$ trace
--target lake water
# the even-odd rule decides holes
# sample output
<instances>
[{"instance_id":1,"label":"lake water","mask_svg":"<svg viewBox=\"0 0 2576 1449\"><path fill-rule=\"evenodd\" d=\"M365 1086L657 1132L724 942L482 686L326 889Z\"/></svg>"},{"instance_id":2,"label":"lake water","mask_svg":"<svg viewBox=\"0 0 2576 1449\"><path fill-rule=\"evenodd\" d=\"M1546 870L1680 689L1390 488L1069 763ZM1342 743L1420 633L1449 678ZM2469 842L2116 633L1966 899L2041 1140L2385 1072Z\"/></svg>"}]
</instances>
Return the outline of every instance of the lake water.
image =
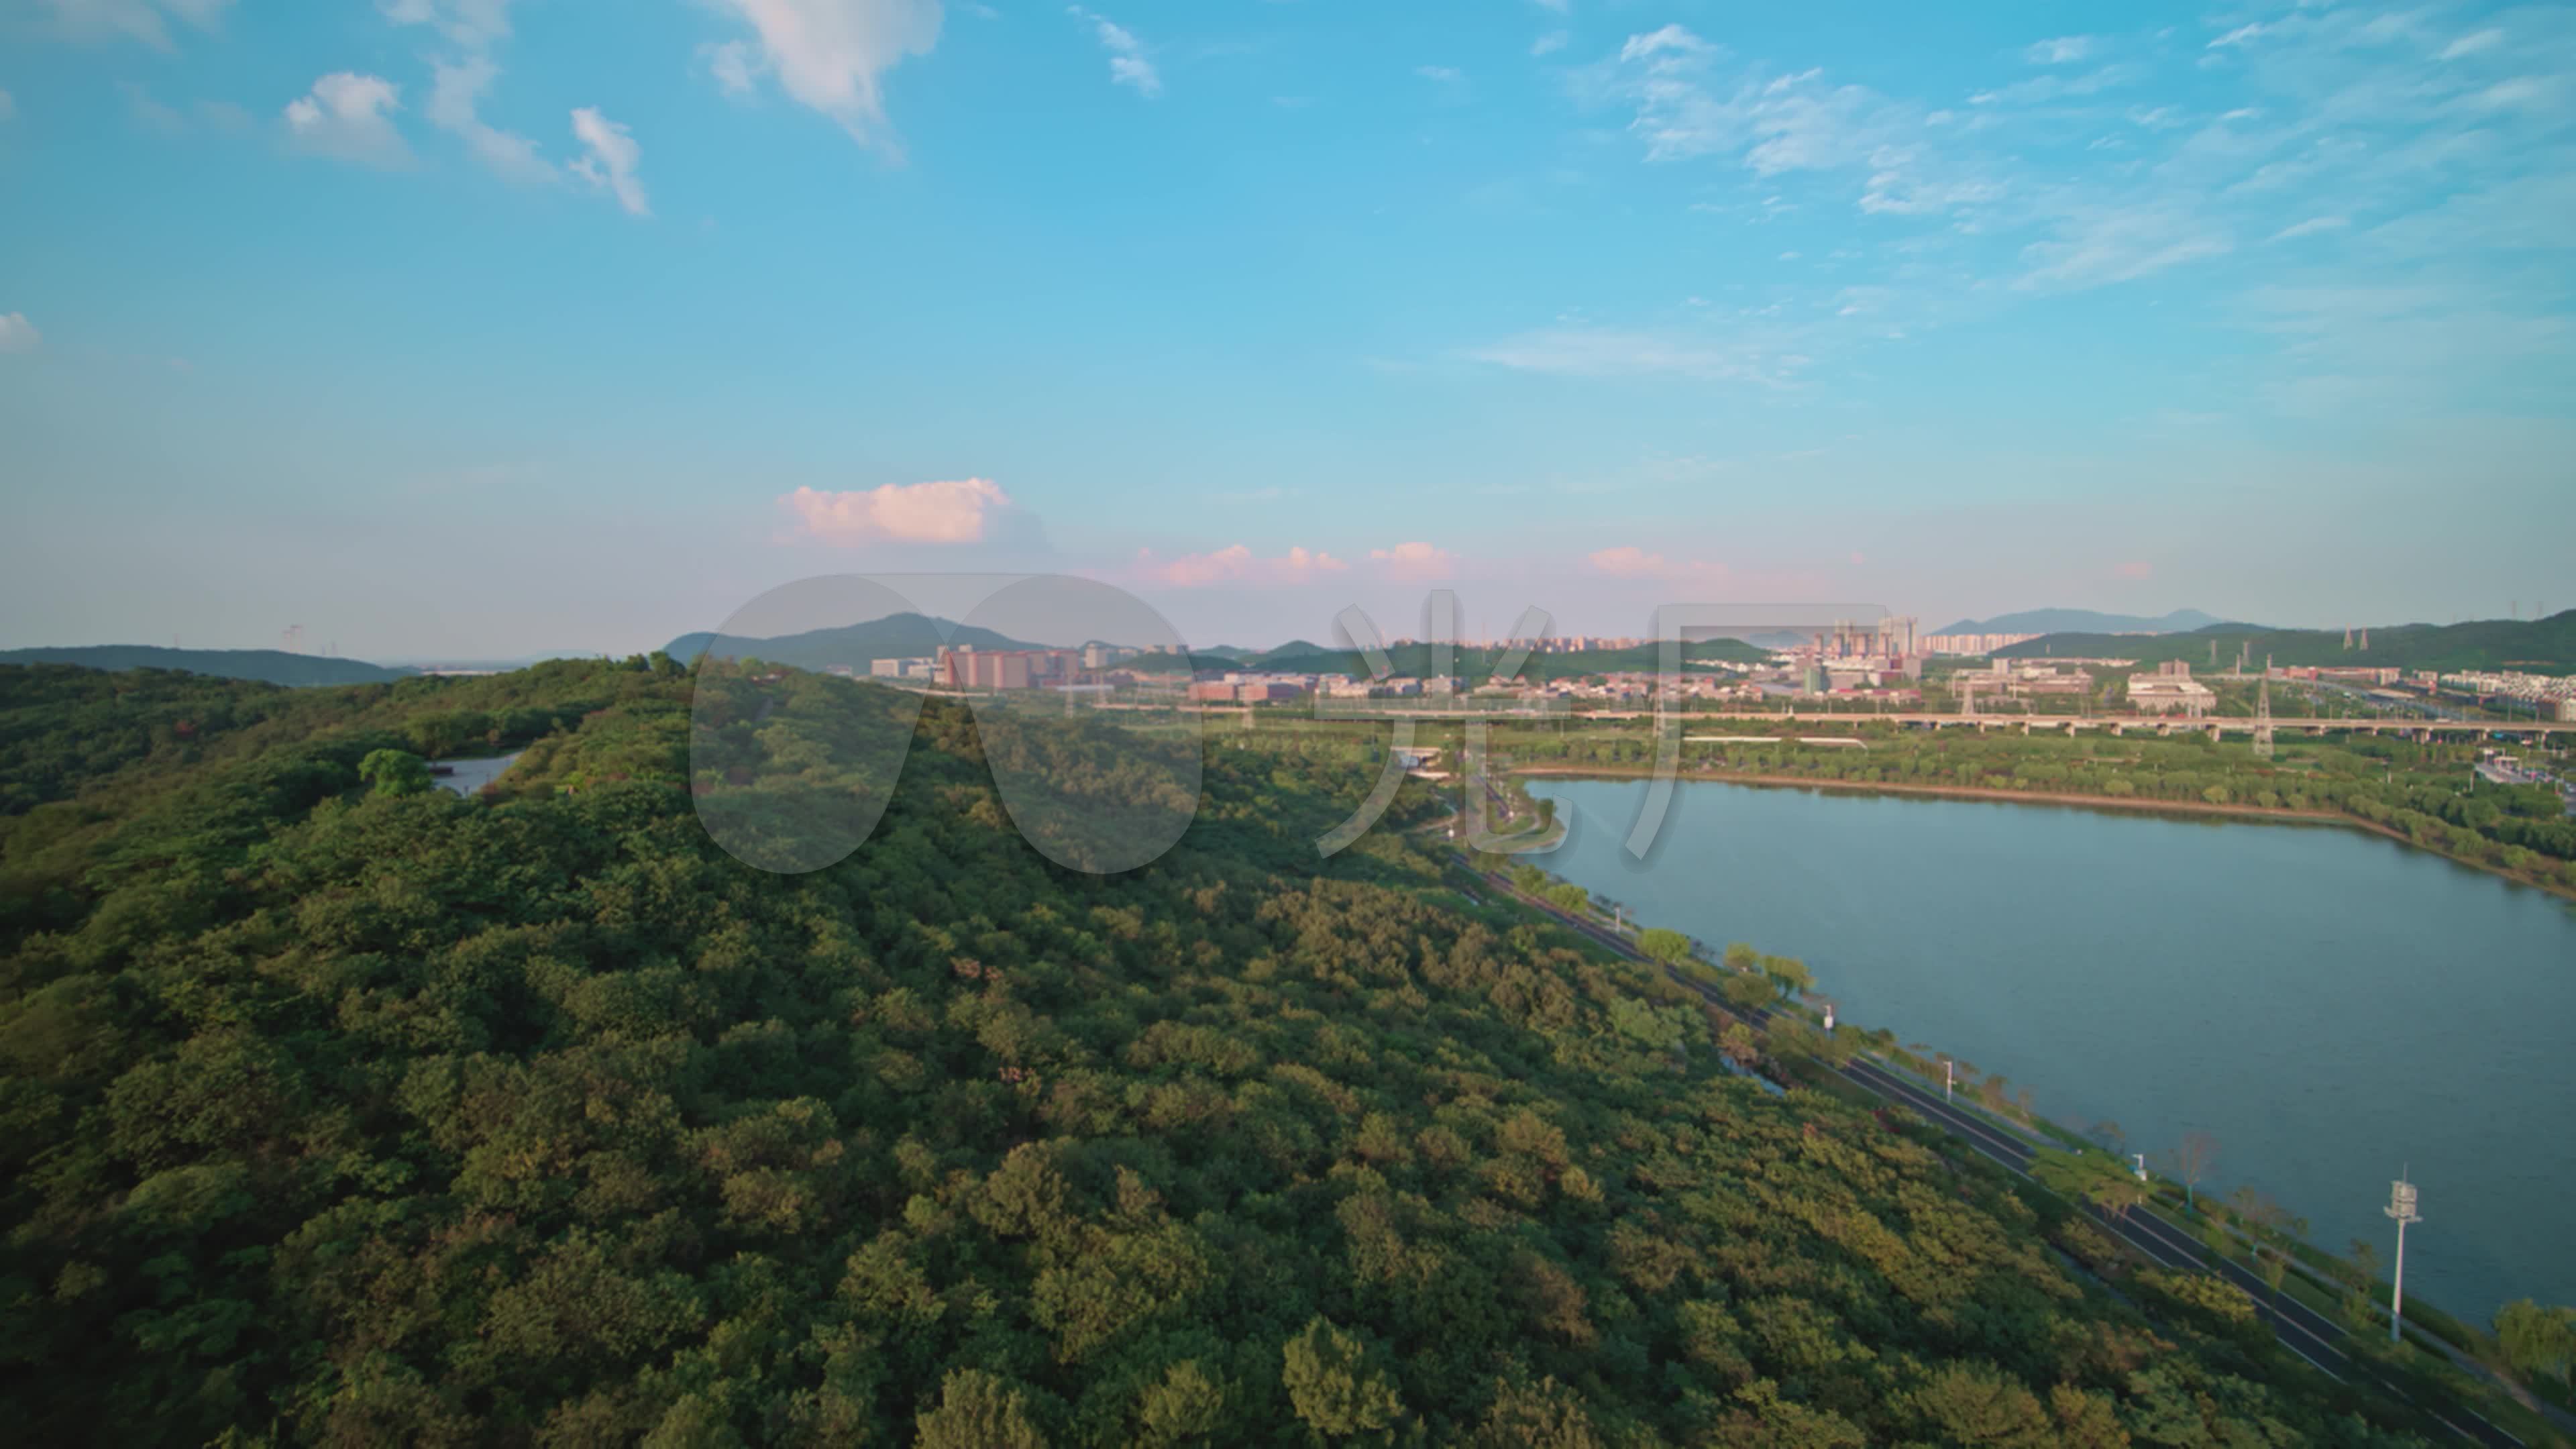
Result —
<instances>
[{"instance_id":1,"label":"lake water","mask_svg":"<svg viewBox=\"0 0 2576 1449\"><path fill-rule=\"evenodd\" d=\"M2390 1258L2389 1182L2407 1168L2420 1189L2422 1221L2407 1232L2407 1292L2480 1323L2509 1298L2576 1302L2576 906L2362 831L2041 806L1683 782L1650 859L1631 859L1623 846L1647 786L1639 781L1538 780L1529 786L1574 824L1567 844L1533 862L1628 907L1633 919L1805 960L1847 1020L1948 1052L2030 1090L2044 1115L2075 1125L2113 1119L2150 1158L2196 1127L2220 1143L2205 1190L2251 1182L2309 1221L2313 1241L2336 1250L2363 1236Z\"/></svg>"},{"instance_id":2,"label":"lake water","mask_svg":"<svg viewBox=\"0 0 2576 1449\"><path fill-rule=\"evenodd\" d=\"M439 766L449 772L432 777L434 785L469 797L497 778L517 760L522 752L515 752L504 756L476 759L463 759L439 762Z\"/></svg>"}]
</instances>

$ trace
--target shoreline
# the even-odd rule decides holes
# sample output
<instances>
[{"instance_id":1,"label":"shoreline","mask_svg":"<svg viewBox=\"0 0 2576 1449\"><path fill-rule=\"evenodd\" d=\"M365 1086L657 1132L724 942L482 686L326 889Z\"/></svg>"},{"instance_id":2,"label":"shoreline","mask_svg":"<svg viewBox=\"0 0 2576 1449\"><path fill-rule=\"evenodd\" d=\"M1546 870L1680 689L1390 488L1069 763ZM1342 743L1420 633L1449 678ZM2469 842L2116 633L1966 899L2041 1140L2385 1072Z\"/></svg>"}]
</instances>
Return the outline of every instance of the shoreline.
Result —
<instances>
[{"instance_id":1,"label":"shoreline","mask_svg":"<svg viewBox=\"0 0 2576 1449\"><path fill-rule=\"evenodd\" d=\"M2018 791L1982 787L1832 780L1797 776L1727 773L1682 773L1677 780L1736 784L1762 788L1796 788L2116 810L2339 826L2359 830L2565 900L2576 901L2576 890L2518 875L2500 866L2464 859L2450 852L2421 845L2401 831L2339 811L2146 799L2054 791ZM1512 777L1623 780L1651 779L1651 768L1590 765L1534 765L1513 767Z\"/></svg>"}]
</instances>

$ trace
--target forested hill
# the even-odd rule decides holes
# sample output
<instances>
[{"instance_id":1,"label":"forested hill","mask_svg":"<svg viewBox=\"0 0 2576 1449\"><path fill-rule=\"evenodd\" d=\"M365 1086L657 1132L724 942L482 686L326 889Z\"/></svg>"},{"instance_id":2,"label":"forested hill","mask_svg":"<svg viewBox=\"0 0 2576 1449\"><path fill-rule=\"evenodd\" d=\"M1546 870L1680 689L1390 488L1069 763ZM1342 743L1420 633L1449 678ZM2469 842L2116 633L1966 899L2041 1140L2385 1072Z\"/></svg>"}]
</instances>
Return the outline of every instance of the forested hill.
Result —
<instances>
[{"instance_id":1,"label":"forested hill","mask_svg":"<svg viewBox=\"0 0 2576 1449\"><path fill-rule=\"evenodd\" d=\"M2175 659L2207 667L2215 644L2218 664L2232 667L2241 645L2249 646L2250 662L2258 667L2267 659L2279 666L2384 667L2449 671L2522 669L2542 673L2576 673L2576 608L2533 621L2489 620L2447 625L2411 624L2369 628L2366 650L2356 629L2349 649L2342 630L2270 630L2224 623L2188 633L2153 636L2056 633L1996 651L2000 657L2121 657L2149 663Z\"/></svg>"},{"instance_id":2,"label":"forested hill","mask_svg":"<svg viewBox=\"0 0 2576 1449\"><path fill-rule=\"evenodd\" d=\"M308 655L276 650L206 650L137 645L46 647L0 650L0 664L68 664L109 671L152 669L183 671L208 676L296 686L385 682L417 672L354 660Z\"/></svg>"},{"instance_id":3,"label":"forested hill","mask_svg":"<svg viewBox=\"0 0 2576 1449\"><path fill-rule=\"evenodd\" d=\"M232 725L209 739L94 757L25 727L0 770L34 804L0 820L0 1391L22 1444L1311 1445L2405 1444L2391 1413L2302 1368L2216 1292L2140 1271L2114 1296L2051 1249L2106 1263L2101 1237L1912 1125L1800 1090L1778 1099L1720 1070L1705 1018L1658 980L1461 900L1397 829L1432 807L1408 793L1387 827L1322 865L1313 845L1369 788L1361 747L1288 737L1211 737L1197 822L1163 860L1117 877L1061 871L1020 840L962 706L797 675L755 712L741 676L642 659L312 694L229 686ZM753 871L713 844L690 801L740 781L689 776L692 690L713 691L710 727L826 773L843 730L923 710L883 821L855 855L802 876ZM527 752L481 797L424 791L405 751L466 739ZM1123 778L1128 738L1080 721L1043 756L1073 789ZM0 711L60 707L63 731L110 707L69 676L0 669Z\"/></svg>"},{"instance_id":4,"label":"forested hill","mask_svg":"<svg viewBox=\"0 0 2576 1449\"><path fill-rule=\"evenodd\" d=\"M721 659L750 657L812 669L841 664L865 673L874 659L933 657L942 646L988 649L1024 649L1041 647L981 627L904 611L868 621L770 638L755 638L708 632L681 635L662 651L681 661L692 661L711 652Z\"/></svg>"}]
</instances>

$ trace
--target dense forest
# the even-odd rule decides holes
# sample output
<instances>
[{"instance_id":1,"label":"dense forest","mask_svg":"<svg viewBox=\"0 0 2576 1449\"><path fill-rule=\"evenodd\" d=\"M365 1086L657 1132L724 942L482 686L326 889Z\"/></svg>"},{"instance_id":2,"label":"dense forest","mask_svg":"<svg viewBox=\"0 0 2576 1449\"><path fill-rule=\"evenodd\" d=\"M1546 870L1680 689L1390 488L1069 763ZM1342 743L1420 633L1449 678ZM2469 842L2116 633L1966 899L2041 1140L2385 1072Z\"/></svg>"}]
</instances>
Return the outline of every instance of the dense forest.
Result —
<instances>
[{"instance_id":1,"label":"dense forest","mask_svg":"<svg viewBox=\"0 0 2576 1449\"><path fill-rule=\"evenodd\" d=\"M2419 1442L2407 1413L2312 1372L2275 1345L2231 1288L2118 1267L2106 1240L2054 1198L1983 1167L1910 1118L1800 1088L1776 1097L1725 1066L1705 1009L1666 980L1448 889L1442 860L1407 833L1438 808L1410 791L1362 843L1320 864L1314 846L1371 784L1347 741L1209 736L1194 818L1168 854L1116 875L1066 868L1024 836L968 710L843 681L793 678L785 707L752 706L745 674L704 681L663 657L298 692L178 676L0 668L0 1392L25 1443L1221 1445L2386 1445ZM787 875L748 865L701 825L696 801L777 783L720 751L757 748L830 777L831 710L911 729L899 774L863 729L881 810L865 843L828 866ZM1085 719L1021 753L1072 801L1115 788L1133 741ZM431 788L424 758L521 749L516 765L472 798Z\"/></svg>"}]
</instances>

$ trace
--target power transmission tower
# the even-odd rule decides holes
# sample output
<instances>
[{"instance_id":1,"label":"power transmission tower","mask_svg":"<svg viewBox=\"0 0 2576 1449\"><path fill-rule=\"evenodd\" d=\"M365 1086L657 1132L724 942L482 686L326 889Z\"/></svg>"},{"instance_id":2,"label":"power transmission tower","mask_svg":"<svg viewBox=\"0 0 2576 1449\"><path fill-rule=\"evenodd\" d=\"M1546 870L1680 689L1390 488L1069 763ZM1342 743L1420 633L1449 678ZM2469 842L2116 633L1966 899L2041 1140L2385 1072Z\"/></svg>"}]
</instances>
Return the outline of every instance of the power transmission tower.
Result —
<instances>
[{"instance_id":1,"label":"power transmission tower","mask_svg":"<svg viewBox=\"0 0 2576 1449\"><path fill-rule=\"evenodd\" d=\"M2272 718L2268 701L2268 667L2267 676L2258 687L2258 703L2253 738L2253 753L2257 758L2270 759L2274 754L2274 742Z\"/></svg>"}]
</instances>

